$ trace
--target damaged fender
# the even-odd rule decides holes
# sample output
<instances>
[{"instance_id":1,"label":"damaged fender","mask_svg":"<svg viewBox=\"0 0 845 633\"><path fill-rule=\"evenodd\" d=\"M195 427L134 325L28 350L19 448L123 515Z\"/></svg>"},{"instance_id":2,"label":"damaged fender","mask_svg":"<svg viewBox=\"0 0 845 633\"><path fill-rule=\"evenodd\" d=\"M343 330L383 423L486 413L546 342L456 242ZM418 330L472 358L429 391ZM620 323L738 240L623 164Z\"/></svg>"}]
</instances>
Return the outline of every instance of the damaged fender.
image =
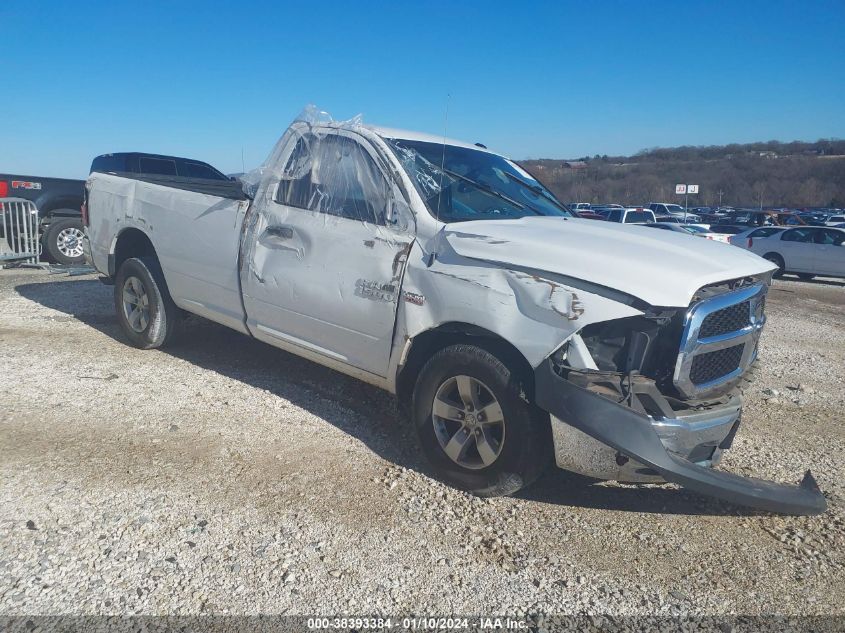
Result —
<instances>
[{"instance_id":1,"label":"damaged fender","mask_svg":"<svg viewBox=\"0 0 845 633\"><path fill-rule=\"evenodd\" d=\"M404 300L400 302L396 345L403 345L403 338L411 339L426 331L447 323L464 323L482 328L498 335L516 347L532 367L536 367L578 330L589 324L641 314L640 310L599 295L569 286L552 274L541 276L508 269L497 264L464 257L456 253L446 241L442 239L436 248L415 243L410 252L402 287Z\"/></svg>"},{"instance_id":2,"label":"damaged fender","mask_svg":"<svg viewBox=\"0 0 845 633\"><path fill-rule=\"evenodd\" d=\"M700 466L667 451L654 429L649 418L631 409L576 385L558 376L548 361L541 364L535 372L536 404L559 419L625 455L655 470L665 479L691 490L736 504L776 513L795 515L815 515L826 511L826 501L809 470L798 486L782 484L733 474Z\"/></svg>"}]
</instances>

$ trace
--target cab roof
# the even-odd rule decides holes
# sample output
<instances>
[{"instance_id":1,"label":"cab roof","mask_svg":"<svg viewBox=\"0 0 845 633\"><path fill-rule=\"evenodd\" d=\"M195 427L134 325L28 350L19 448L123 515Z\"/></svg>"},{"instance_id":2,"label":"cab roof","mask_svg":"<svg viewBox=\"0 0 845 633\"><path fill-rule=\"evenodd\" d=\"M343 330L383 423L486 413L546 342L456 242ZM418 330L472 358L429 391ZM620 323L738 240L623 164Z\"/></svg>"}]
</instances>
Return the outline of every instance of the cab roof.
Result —
<instances>
[{"instance_id":1,"label":"cab roof","mask_svg":"<svg viewBox=\"0 0 845 633\"><path fill-rule=\"evenodd\" d=\"M414 131L379 126L365 125L366 128L387 139L395 139L426 142L440 144L446 143L448 145L472 149L491 153L495 153L485 147L459 140L437 135Z\"/></svg>"}]
</instances>

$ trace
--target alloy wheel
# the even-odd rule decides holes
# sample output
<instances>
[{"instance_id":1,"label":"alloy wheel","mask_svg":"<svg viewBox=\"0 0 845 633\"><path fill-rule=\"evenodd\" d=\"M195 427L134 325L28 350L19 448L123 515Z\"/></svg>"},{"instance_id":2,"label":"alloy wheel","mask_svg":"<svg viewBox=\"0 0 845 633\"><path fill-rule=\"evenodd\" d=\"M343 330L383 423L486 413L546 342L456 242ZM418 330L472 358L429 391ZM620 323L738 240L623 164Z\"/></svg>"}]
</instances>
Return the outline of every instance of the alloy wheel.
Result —
<instances>
[{"instance_id":1,"label":"alloy wheel","mask_svg":"<svg viewBox=\"0 0 845 633\"><path fill-rule=\"evenodd\" d=\"M123 287L123 309L124 315L129 325L135 332L142 333L146 328L150 320L149 299L146 289L143 283L138 277L130 276L125 281Z\"/></svg>"},{"instance_id":2,"label":"alloy wheel","mask_svg":"<svg viewBox=\"0 0 845 633\"><path fill-rule=\"evenodd\" d=\"M453 462L465 468L476 470L491 466L501 454L505 438L505 421L501 406L491 390L481 381L470 376L461 375L450 378L443 382L436 392L432 410L432 420L436 437L441 448Z\"/></svg>"},{"instance_id":3,"label":"alloy wheel","mask_svg":"<svg viewBox=\"0 0 845 633\"><path fill-rule=\"evenodd\" d=\"M60 231L56 239L57 248L63 255L69 258L77 258L83 256L83 239L84 235L81 229L73 227L69 227Z\"/></svg>"}]
</instances>

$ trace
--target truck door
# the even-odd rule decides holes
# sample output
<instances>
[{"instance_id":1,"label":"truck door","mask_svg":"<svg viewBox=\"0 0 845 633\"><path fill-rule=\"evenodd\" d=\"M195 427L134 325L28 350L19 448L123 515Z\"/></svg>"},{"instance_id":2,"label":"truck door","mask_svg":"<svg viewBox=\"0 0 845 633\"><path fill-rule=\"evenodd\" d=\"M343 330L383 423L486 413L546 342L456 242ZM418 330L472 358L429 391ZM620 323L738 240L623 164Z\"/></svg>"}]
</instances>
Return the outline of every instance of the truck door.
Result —
<instances>
[{"instance_id":1,"label":"truck door","mask_svg":"<svg viewBox=\"0 0 845 633\"><path fill-rule=\"evenodd\" d=\"M246 236L247 246L242 279L247 322L255 337L284 347L297 346L383 377L387 372L402 273L412 236L393 219L391 211L399 192L394 183L386 177L370 144L354 131L334 129L322 136L309 132L292 136L280 159L285 166L274 192L268 189Z\"/></svg>"}]
</instances>

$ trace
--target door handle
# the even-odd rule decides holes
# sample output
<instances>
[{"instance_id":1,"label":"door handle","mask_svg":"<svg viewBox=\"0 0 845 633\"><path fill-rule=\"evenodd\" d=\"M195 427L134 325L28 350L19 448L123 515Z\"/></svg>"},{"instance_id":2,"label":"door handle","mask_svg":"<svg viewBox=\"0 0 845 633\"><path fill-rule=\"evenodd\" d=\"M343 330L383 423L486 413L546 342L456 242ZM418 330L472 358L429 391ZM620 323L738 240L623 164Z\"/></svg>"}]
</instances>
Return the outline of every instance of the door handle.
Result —
<instances>
[{"instance_id":1,"label":"door handle","mask_svg":"<svg viewBox=\"0 0 845 633\"><path fill-rule=\"evenodd\" d=\"M281 251L293 252L300 260L304 255L304 245L301 239L295 233L294 227L287 225L274 225L266 228L261 234L258 241L264 247Z\"/></svg>"},{"instance_id":2,"label":"door handle","mask_svg":"<svg viewBox=\"0 0 845 633\"><path fill-rule=\"evenodd\" d=\"M281 239L292 239L294 235L293 228L289 226L277 225L268 227L265 231L265 234L268 236L275 237Z\"/></svg>"}]
</instances>

